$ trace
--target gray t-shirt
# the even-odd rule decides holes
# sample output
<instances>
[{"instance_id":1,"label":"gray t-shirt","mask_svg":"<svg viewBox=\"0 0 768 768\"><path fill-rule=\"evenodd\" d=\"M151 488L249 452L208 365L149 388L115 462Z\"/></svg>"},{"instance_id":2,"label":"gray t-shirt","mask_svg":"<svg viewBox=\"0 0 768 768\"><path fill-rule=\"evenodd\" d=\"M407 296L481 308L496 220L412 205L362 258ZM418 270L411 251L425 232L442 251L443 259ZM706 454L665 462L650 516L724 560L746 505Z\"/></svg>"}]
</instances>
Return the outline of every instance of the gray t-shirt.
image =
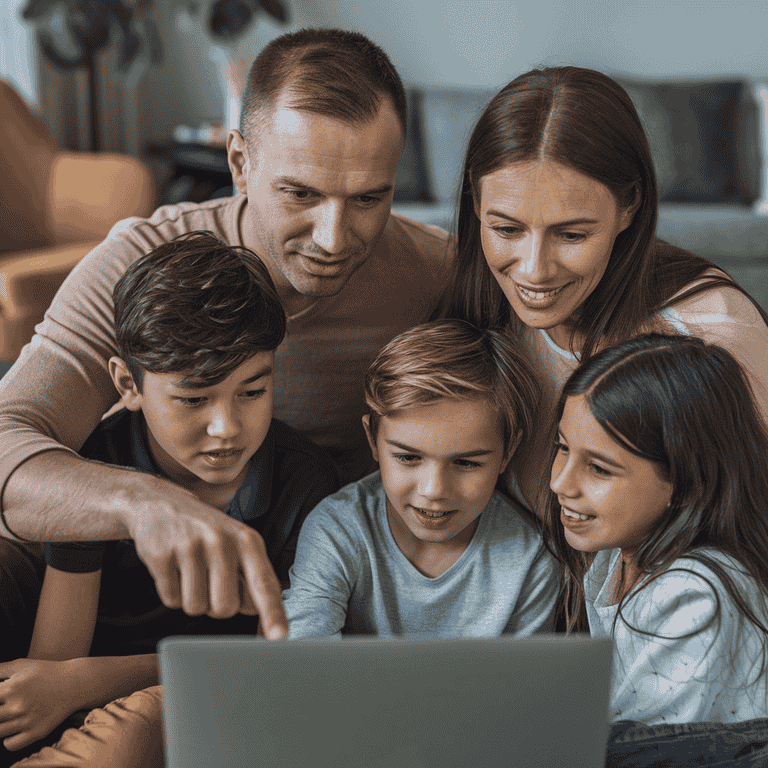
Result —
<instances>
[{"instance_id":1,"label":"gray t-shirt","mask_svg":"<svg viewBox=\"0 0 768 768\"><path fill-rule=\"evenodd\" d=\"M553 557L544 549L540 535L501 495L495 493L482 513L473 538L458 560L445 573L434 579L423 575L411 564L395 543L387 519L384 488L378 471L326 498L309 515L301 528L295 562L290 571L291 587L282 594L289 623L289 638L341 637L342 631L383 636L422 637L497 636L504 633L522 636L552 629L552 616L559 583L559 568Z\"/></svg>"}]
</instances>

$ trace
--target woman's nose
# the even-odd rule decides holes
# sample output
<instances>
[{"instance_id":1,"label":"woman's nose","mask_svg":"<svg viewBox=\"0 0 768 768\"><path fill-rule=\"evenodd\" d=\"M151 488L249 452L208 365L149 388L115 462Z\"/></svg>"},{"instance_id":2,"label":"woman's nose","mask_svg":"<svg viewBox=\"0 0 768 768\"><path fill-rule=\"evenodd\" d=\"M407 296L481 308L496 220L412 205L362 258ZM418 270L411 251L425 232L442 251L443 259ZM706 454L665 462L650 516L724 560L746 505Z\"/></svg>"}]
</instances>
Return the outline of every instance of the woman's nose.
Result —
<instances>
[{"instance_id":1,"label":"woman's nose","mask_svg":"<svg viewBox=\"0 0 768 768\"><path fill-rule=\"evenodd\" d=\"M520 260L520 276L535 285L545 284L551 277L551 265L549 255L549 249L545 237L534 233L529 236L521 245Z\"/></svg>"}]
</instances>

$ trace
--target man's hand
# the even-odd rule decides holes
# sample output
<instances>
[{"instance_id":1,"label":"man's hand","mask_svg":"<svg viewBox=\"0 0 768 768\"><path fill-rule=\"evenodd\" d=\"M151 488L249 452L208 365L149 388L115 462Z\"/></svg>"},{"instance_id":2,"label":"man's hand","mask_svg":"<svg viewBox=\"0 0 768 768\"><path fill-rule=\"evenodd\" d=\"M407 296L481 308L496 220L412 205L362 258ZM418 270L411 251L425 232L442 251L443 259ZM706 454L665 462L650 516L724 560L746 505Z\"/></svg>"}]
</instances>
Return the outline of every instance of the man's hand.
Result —
<instances>
[{"instance_id":1,"label":"man's hand","mask_svg":"<svg viewBox=\"0 0 768 768\"><path fill-rule=\"evenodd\" d=\"M280 584L268 559L263 539L255 530L197 499L192 493L170 483L145 475L147 479L156 481L160 487L152 501L126 498L123 519L140 557L154 578L158 594L165 605L172 608L181 608L188 614L227 618L240 612L252 615L258 612L267 639L284 639L287 634L287 623L282 605Z\"/></svg>"},{"instance_id":2,"label":"man's hand","mask_svg":"<svg viewBox=\"0 0 768 768\"><path fill-rule=\"evenodd\" d=\"M70 662L19 659L0 664L0 678L9 678L0 682L0 738L7 749L12 751L22 749L47 735L77 709L77 696L72 693L77 681L71 673Z\"/></svg>"},{"instance_id":3,"label":"man's hand","mask_svg":"<svg viewBox=\"0 0 768 768\"><path fill-rule=\"evenodd\" d=\"M138 553L155 580L159 596L167 607L181 608L190 615L207 615L223 618L241 612L258 615L267 639L284 639L287 635L287 622L282 605L280 585L267 555L263 539L256 531L203 502L188 491L164 479L149 474L89 461L62 451L51 451L33 456L18 467L10 477L3 494L5 519L11 531L28 541L81 541L132 538Z\"/></svg>"}]
</instances>

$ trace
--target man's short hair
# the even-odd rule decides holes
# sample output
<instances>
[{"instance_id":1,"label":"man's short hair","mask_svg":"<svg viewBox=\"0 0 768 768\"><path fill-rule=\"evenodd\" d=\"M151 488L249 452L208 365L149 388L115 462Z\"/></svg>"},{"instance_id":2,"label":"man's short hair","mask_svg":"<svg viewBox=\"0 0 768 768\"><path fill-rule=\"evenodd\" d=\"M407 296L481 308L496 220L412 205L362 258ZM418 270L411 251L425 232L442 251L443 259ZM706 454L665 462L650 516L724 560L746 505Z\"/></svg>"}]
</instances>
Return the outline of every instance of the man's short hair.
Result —
<instances>
[{"instance_id":1,"label":"man's short hair","mask_svg":"<svg viewBox=\"0 0 768 768\"><path fill-rule=\"evenodd\" d=\"M290 93L288 103L291 108L315 113L353 124L365 123L376 117L383 98L390 97L405 135L407 122L406 96L400 77L384 51L361 34L335 29L306 29L279 37L266 46L251 66L242 98L239 130L249 144L272 113L279 98L285 93Z\"/></svg>"},{"instance_id":2,"label":"man's short hair","mask_svg":"<svg viewBox=\"0 0 768 768\"><path fill-rule=\"evenodd\" d=\"M186 379L196 379L211 385L222 381L241 364L259 352L277 349L285 334L286 316L269 273L257 256L247 248L227 245L209 232L191 232L161 245L133 263L117 283L113 291L116 342L119 356L124 360L140 391L145 371L156 373L186 372Z\"/></svg>"},{"instance_id":3,"label":"man's short hair","mask_svg":"<svg viewBox=\"0 0 768 768\"><path fill-rule=\"evenodd\" d=\"M462 320L442 319L419 325L398 335L382 349L368 370L365 380L365 398L370 411L369 430L375 440L380 419L396 411L432 404L442 398L459 399L485 398L498 412L502 420L505 452L532 435L534 417L539 403L540 389L535 373L507 334L501 331L478 328Z\"/></svg>"}]
</instances>

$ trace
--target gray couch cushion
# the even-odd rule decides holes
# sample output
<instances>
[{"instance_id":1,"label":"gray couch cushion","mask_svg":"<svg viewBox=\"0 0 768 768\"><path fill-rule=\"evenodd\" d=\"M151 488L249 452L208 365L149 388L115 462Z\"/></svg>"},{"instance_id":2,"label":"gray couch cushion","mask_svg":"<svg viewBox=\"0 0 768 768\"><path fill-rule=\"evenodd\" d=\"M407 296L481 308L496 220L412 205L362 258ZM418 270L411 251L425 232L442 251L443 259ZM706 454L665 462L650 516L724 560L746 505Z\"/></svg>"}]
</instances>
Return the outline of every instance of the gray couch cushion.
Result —
<instances>
[{"instance_id":1,"label":"gray couch cushion","mask_svg":"<svg viewBox=\"0 0 768 768\"><path fill-rule=\"evenodd\" d=\"M682 83L667 82L651 83L616 78L632 98L645 128L654 161L661 202L710 203L737 203L748 205L760 197L759 154L756 108L750 87L744 81Z\"/></svg>"},{"instance_id":2,"label":"gray couch cushion","mask_svg":"<svg viewBox=\"0 0 768 768\"><path fill-rule=\"evenodd\" d=\"M445 89L433 89L423 92L420 114L422 131L425 138L425 156L432 189L435 199L440 202L454 201L458 194L467 146L470 135L483 111L497 90Z\"/></svg>"}]
</instances>

